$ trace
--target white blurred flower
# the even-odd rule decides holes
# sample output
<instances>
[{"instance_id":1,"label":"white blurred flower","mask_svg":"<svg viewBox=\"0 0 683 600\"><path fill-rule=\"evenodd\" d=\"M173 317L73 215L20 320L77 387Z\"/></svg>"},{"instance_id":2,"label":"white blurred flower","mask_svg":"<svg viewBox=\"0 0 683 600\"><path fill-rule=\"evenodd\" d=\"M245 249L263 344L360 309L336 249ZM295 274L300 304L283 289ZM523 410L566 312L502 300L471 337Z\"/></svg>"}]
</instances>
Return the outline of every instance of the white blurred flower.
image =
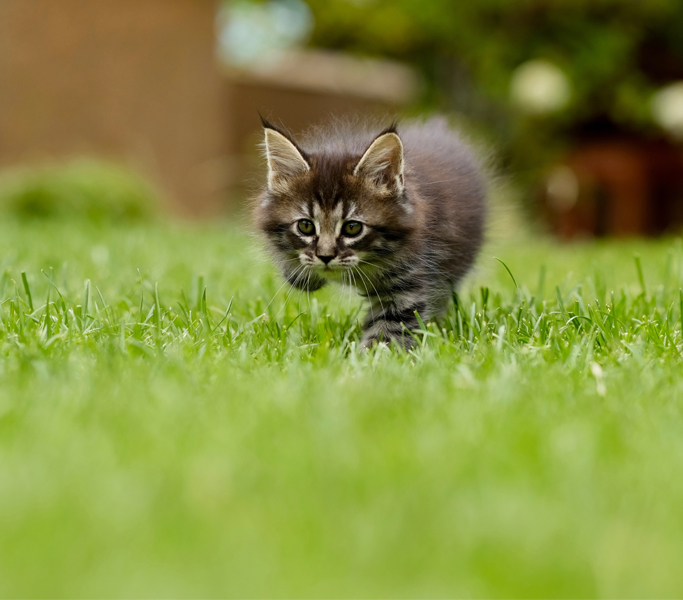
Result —
<instances>
[{"instance_id":1,"label":"white blurred flower","mask_svg":"<svg viewBox=\"0 0 683 600\"><path fill-rule=\"evenodd\" d=\"M666 86L657 92L653 97L651 101L651 111L654 118L657 123L671 134L678 138L683 138L683 81L679 81Z\"/></svg>"},{"instance_id":2,"label":"white blurred flower","mask_svg":"<svg viewBox=\"0 0 683 600\"><path fill-rule=\"evenodd\" d=\"M510 86L510 93L512 101L526 112L534 114L547 114L559 111L568 105L571 95L571 85L569 79L560 68L549 62L542 60L531 60L520 65L513 73Z\"/></svg>"}]
</instances>

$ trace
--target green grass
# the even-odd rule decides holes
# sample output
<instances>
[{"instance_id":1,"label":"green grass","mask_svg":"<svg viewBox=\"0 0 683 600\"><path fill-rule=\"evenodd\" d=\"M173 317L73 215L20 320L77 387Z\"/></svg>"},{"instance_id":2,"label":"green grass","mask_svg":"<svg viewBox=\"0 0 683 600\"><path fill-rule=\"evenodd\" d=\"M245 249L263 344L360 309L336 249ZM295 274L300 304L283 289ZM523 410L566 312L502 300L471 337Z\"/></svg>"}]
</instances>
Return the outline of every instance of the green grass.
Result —
<instances>
[{"instance_id":1,"label":"green grass","mask_svg":"<svg viewBox=\"0 0 683 600\"><path fill-rule=\"evenodd\" d=\"M359 355L358 301L330 288L315 296L288 293L248 236L233 225L95 226L91 223L2 220L0 234L0 596L412 596L680 596L683 592L683 395L681 313L683 247L679 240L563 246L544 241L508 242L484 253L478 270L442 322L428 324L412 354L382 350Z\"/></svg>"}]
</instances>

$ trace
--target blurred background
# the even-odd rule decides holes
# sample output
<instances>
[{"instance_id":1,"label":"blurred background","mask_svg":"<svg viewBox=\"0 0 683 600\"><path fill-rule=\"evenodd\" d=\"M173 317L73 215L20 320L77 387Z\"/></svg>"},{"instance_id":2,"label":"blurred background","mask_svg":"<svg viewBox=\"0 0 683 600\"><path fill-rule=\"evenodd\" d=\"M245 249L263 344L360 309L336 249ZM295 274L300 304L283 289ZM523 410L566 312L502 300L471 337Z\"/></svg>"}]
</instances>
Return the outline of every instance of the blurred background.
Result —
<instances>
[{"instance_id":1,"label":"blurred background","mask_svg":"<svg viewBox=\"0 0 683 600\"><path fill-rule=\"evenodd\" d=\"M677 0L256 0L1 0L0 5L0 210L34 216L85 212L97 219L142 217L159 205L172 215L215 216L240 206L258 176L259 111L298 132L332 114L421 115L444 112L493 158L493 169L521 199L529 218L563 239L677 233L683 225L683 1Z\"/></svg>"}]
</instances>

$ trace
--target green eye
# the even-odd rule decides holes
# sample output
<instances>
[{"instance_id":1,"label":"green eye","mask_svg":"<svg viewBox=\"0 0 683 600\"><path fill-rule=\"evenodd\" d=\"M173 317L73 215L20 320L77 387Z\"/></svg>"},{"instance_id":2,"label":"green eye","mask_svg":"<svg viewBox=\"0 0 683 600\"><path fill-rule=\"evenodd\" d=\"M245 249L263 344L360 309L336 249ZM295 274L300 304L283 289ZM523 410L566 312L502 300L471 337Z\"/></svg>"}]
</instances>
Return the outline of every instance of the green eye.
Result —
<instances>
[{"instance_id":1,"label":"green eye","mask_svg":"<svg viewBox=\"0 0 683 600\"><path fill-rule=\"evenodd\" d=\"M361 232L364 226L360 222L354 221L348 221L343 225L342 230L343 235L349 237L353 237L358 236Z\"/></svg>"},{"instance_id":2,"label":"green eye","mask_svg":"<svg viewBox=\"0 0 683 600\"><path fill-rule=\"evenodd\" d=\"M311 221L306 219L298 220L298 230L304 235L309 236L315 234L315 224Z\"/></svg>"}]
</instances>

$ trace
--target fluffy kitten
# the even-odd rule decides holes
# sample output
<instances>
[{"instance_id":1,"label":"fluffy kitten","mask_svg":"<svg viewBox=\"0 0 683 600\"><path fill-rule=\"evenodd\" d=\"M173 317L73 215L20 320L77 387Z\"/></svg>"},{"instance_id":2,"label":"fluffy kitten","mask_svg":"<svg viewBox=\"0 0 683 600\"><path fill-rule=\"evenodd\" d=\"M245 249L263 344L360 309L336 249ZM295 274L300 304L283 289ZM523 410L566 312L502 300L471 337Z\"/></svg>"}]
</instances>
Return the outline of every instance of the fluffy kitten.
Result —
<instances>
[{"instance_id":1,"label":"fluffy kitten","mask_svg":"<svg viewBox=\"0 0 683 600\"><path fill-rule=\"evenodd\" d=\"M298 143L288 133L264 120L265 146L269 172L268 181L255 206L255 218L284 277L293 287L314 292L331 280L353 285L371 304L363 324L363 346L394 341L409 348L413 338L405 331L417 328L416 311L423 320L440 314L446 309L454 287L470 269L482 244L485 213L485 189L481 171L472 153L442 119L434 119L422 124L409 124L399 130L395 125L373 135L367 128L338 123L318 129Z\"/></svg>"}]
</instances>

